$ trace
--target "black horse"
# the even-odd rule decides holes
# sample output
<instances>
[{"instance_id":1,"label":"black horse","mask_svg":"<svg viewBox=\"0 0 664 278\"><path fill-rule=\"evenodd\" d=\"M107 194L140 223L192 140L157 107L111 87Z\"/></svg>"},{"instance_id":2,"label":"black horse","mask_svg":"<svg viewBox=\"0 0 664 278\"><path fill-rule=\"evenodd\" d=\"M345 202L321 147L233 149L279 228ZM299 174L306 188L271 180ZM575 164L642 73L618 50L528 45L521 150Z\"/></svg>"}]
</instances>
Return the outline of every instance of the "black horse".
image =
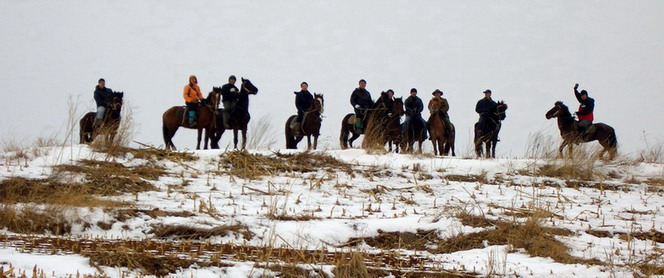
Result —
<instances>
[{"instance_id":1,"label":"black horse","mask_svg":"<svg viewBox=\"0 0 664 278\"><path fill-rule=\"evenodd\" d=\"M311 140L311 136L314 136L313 149L317 149L317 141L320 134L320 130L322 122L322 115L324 111L324 99L323 95L314 93L314 100L303 116L300 132L296 134L293 129L290 128L292 121L296 120L297 115L293 115L287 119L285 126L285 136L287 149L297 149L297 145L306 135L308 144L307 148L308 150L312 148Z\"/></svg>"},{"instance_id":2,"label":"black horse","mask_svg":"<svg viewBox=\"0 0 664 278\"><path fill-rule=\"evenodd\" d=\"M476 123L474 127L474 138L475 150L478 157L482 157L483 153L482 145L486 144L486 151L485 156L495 158L495 151L498 140L498 136L501 128L501 123L506 117L506 111L508 107L503 101L499 101L491 110L487 112L487 119L485 120L483 125L479 122Z\"/></svg>"},{"instance_id":3,"label":"black horse","mask_svg":"<svg viewBox=\"0 0 664 278\"><path fill-rule=\"evenodd\" d=\"M246 136L248 124L251 118L249 111L249 95L254 95L258 93L258 89L253 85L249 79L241 78L242 84L236 101L233 105L230 112L229 127L228 129L232 129L234 137L233 140L235 149L238 149L238 130L242 131L242 149L246 149ZM215 149L219 149L219 142L223 134L226 129L222 123L224 114L221 109L217 109L216 114L216 124L214 133L211 140L211 148Z\"/></svg>"},{"instance_id":4,"label":"black horse","mask_svg":"<svg viewBox=\"0 0 664 278\"><path fill-rule=\"evenodd\" d=\"M558 118L558 125L563 141L559 148L559 155L563 157L563 150L565 146L569 146L570 157L572 154L572 148L574 144L590 142L597 140L603 148L602 152L599 155L601 158L605 152L609 152L609 159L611 160L616 157L617 149L617 138L614 130L611 126L601 123L592 124L585 133L582 134L578 132L578 123L571 114L567 106L558 100L554 105L545 115L547 119Z\"/></svg>"},{"instance_id":5,"label":"black horse","mask_svg":"<svg viewBox=\"0 0 664 278\"><path fill-rule=\"evenodd\" d=\"M108 105L103 117L102 121L95 126L94 124L94 120L97 114L96 112L88 112L79 120L79 135L81 144L90 143L94 140L97 135L102 134L107 134L110 142L112 142L116 134L120 124L121 118L121 111L123 103L123 92L113 92L111 96L111 100Z\"/></svg>"},{"instance_id":6,"label":"black horse","mask_svg":"<svg viewBox=\"0 0 664 278\"><path fill-rule=\"evenodd\" d=\"M425 139L426 141L426 134L427 128L425 123L421 115L417 114L418 115L413 115L407 127L406 126L406 131L403 135L402 145L402 149L406 152L414 152L414 143L418 141L418 152L422 154L422 144Z\"/></svg>"}]
</instances>

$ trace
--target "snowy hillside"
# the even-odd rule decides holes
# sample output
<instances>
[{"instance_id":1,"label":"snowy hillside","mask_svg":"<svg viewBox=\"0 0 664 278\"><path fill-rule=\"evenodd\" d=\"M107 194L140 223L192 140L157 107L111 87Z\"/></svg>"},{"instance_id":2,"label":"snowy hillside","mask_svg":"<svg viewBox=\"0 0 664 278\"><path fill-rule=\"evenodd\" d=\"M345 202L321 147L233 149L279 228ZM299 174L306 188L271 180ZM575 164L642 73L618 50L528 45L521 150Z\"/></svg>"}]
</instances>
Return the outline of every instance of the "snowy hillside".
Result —
<instances>
[{"instance_id":1,"label":"snowy hillside","mask_svg":"<svg viewBox=\"0 0 664 278\"><path fill-rule=\"evenodd\" d=\"M299 151L223 151L169 152L153 149L115 149L101 153L83 145L31 148L2 153L0 191L0 265L7 276L36 271L51 278L74 274L118 277L160 275L183 277L461 277L493 275L512 277L627 277L656 274L664 276L664 198L664 167L660 164L582 160L530 159L495 159L481 160L373 152L357 149L305 152Z\"/></svg>"}]
</instances>

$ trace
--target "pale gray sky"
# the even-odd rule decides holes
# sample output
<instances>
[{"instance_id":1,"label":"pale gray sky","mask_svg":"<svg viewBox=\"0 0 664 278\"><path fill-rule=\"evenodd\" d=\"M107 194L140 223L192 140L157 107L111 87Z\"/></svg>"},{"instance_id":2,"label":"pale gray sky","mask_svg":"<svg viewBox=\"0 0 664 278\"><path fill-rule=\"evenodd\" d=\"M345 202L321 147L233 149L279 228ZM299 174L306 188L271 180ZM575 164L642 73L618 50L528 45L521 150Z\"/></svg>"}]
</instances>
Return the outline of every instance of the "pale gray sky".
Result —
<instances>
[{"instance_id":1,"label":"pale gray sky","mask_svg":"<svg viewBox=\"0 0 664 278\"><path fill-rule=\"evenodd\" d=\"M297 90L301 81L308 81L311 91L326 94L326 114L322 130L324 144L337 148L341 117L352 111L348 97L361 77L368 81L368 89L376 98L382 90L393 88L398 96L406 96L409 88L417 87L425 103L435 88L443 90L451 105L450 115L458 130L458 149L467 150L471 126L478 119L473 107L485 88L492 88L494 98L509 103L508 116L504 124L498 151L500 156L518 156L524 153L530 133L542 131L555 134L555 122L546 120L543 115L558 99L575 109L578 105L572 94L572 86L577 82L596 100L595 121L607 123L616 129L622 154L645 148L644 132L651 142L664 140L664 130L661 126L664 80L664 1L302 1L3 1L0 17L0 92L3 98L0 114L0 139L13 138L27 142L61 132L66 120L68 98L78 98L78 114L93 110L92 92L98 78L103 77L111 89L123 91L138 123L135 140L161 146L161 114L170 107L183 104L182 89L190 74L196 74L204 93L224 83L230 74L250 78L261 91L249 101L253 120L268 116L280 142L277 147L283 147L283 122L295 112L293 91ZM195 132L179 130L173 142L180 148L194 148ZM226 134L223 144L230 140Z\"/></svg>"}]
</instances>

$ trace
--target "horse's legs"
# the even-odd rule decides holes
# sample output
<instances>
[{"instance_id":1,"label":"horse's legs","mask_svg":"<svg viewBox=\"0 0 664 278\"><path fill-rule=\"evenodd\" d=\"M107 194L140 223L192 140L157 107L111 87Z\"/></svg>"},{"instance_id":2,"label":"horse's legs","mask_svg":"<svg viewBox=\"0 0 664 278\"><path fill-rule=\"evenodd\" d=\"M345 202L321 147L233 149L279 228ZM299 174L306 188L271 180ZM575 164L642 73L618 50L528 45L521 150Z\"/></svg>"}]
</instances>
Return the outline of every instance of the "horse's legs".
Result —
<instances>
[{"instance_id":1,"label":"horse's legs","mask_svg":"<svg viewBox=\"0 0 664 278\"><path fill-rule=\"evenodd\" d=\"M418 140L418 153L421 154L422 152L422 148L423 140L419 139L421 140Z\"/></svg>"},{"instance_id":2,"label":"horse's legs","mask_svg":"<svg viewBox=\"0 0 664 278\"><path fill-rule=\"evenodd\" d=\"M492 158L495 158L495 151L497 143L497 140L494 140L492 146Z\"/></svg>"},{"instance_id":3,"label":"horse's legs","mask_svg":"<svg viewBox=\"0 0 664 278\"><path fill-rule=\"evenodd\" d=\"M438 143L436 139L435 139L431 141L433 142L432 143L434 152L434 156L437 156L438 154L438 146L437 142Z\"/></svg>"},{"instance_id":4,"label":"horse's legs","mask_svg":"<svg viewBox=\"0 0 664 278\"><path fill-rule=\"evenodd\" d=\"M308 144L307 150L310 150L311 148L311 135L307 135L306 138L307 136L307 146Z\"/></svg>"},{"instance_id":5,"label":"horse's legs","mask_svg":"<svg viewBox=\"0 0 664 278\"><path fill-rule=\"evenodd\" d=\"M242 150L245 150L246 148L246 137L247 129L242 129Z\"/></svg>"},{"instance_id":6,"label":"horse's legs","mask_svg":"<svg viewBox=\"0 0 664 278\"><path fill-rule=\"evenodd\" d=\"M358 138L359 138L360 134L358 133L351 132L352 134L352 135L348 142L349 142L350 149L351 148L353 148L353 145L352 145L354 141Z\"/></svg>"},{"instance_id":7,"label":"horse's legs","mask_svg":"<svg viewBox=\"0 0 664 278\"><path fill-rule=\"evenodd\" d=\"M200 145L202 137L202 128L199 128L197 131L197 142L196 149L199 150L200 150Z\"/></svg>"},{"instance_id":8,"label":"horse's legs","mask_svg":"<svg viewBox=\"0 0 664 278\"><path fill-rule=\"evenodd\" d=\"M318 135L314 135L314 143L313 147L315 151L317 149L317 145Z\"/></svg>"},{"instance_id":9,"label":"horse's legs","mask_svg":"<svg viewBox=\"0 0 664 278\"><path fill-rule=\"evenodd\" d=\"M233 133L234 139L233 138L234 145L234 149L237 149L238 139L238 131L237 129L233 129Z\"/></svg>"},{"instance_id":10,"label":"horse's legs","mask_svg":"<svg viewBox=\"0 0 664 278\"><path fill-rule=\"evenodd\" d=\"M165 142L165 148L167 149L176 150L176 148L173 142L172 143L172 139L174 136L179 127L180 126L176 126L171 128L164 127L168 130L165 133L165 138L164 136Z\"/></svg>"}]
</instances>

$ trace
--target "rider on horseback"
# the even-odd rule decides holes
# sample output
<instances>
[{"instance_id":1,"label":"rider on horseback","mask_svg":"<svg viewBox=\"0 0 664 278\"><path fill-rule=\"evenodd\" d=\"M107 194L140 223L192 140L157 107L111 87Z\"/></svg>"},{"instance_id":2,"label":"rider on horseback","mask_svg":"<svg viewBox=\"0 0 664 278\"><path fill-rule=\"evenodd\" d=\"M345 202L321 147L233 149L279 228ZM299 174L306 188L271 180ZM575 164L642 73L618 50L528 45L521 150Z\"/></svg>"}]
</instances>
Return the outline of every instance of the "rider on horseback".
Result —
<instances>
[{"instance_id":1,"label":"rider on horseback","mask_svg":"<svg viewBox=\"0 0 664 278\"><path fill-rule=\"evenodd\" d=\"M431 114L439 113L440 118L445 124L445 134L450 134L450 130L451 124L448 113L449 107L448 101L444 98L442 98L443 92L437 89L431 94L434 96L430 101L428 105L428 108Z\"/></svg>"},{"instance_id":2,"label":"rider on horseback","mask_svg":"<svg viewBox=\"0 0 664 278\"><path fill-rule=\"evenodd\" d=\"M355 115L355 129L361 134L363 119L364 121L365 112L372 107L373 103L370 93L365 89L366 85L366 81L363 79L359 81L359 87L354 90L351 95L350 102L354 109Z\"/></svg>"},{"instance_id":3,"label":"rider on horseback","mask_svg":"<svg viewBox=\"0 0 664 278\"><path fill-rule=\"evenodd\" d=\"M112 89L105 87L105 81L102 77L98 80L98 84L95 88L94 95L94 99L96 103L97 108L97 112L95 116L93 126L97 127L97 126L101 124L105 114L108 105L112 100Z\"/></svg>"},{"instance_id":4,"label":"rider on horseback","mask_svg":"<svg viewBox=\"0 0 664 278\"><path fill-rule=\"evenodd\" d=\"M230 128L229 124L230 114L232 108L237 100L237 94L239 93L238 88L234 85L236 82L236 77L232 74L228 79L228 83L222 86L220 91L222 96L223 110L223 124L226 129Z\"/></svg>"},{"instance_id":5,"label":"rider on horseback","mask_svg":"<svg viewBox=\"0 0 664 278\"><path fill-rule=\"evenodd\" d=\"M394 91L391 89L389 89L385 92L381 92L381 96L376 100L374 107L378 109L384 110L386 116L390 117L394 116L392 112L394 107Z\"/></svg>"},{"instance_id":6,"label":"rider on horseback","mask_svg":"<svg viewBox=\"0 0 664 278\"><path fill-rule=\"evenodd\" d=\"M422 100L417 96L417 89L413 87L410 91L410 95L404 102L406 117L404 122L402 125L402 134L406 134L409 125L414 117L419 118L423 125L423 138L425 139L427 138L426 131L426 121L420 116L424 108Z\"/></svg>"},{"instance_id":7,"label":"rider on horseback","mask_svg":"<svg viewBox=\"0 0 664 278\"><path fill-rule=\"evenodd\" d=\"M477 102L475 110L479 115L480 117L478 122L480 127L479 134L484 130L488 123L491 119L490 111L494 110L498 104L491 98L492 91L488 89L484 91L485 97Z\"/></svg>"},{"instance_id":8,"label":"rider on horseback","mask_svg":"<svg viewBox=\"0 0 664 278\"><path fill-rule=\"evenodd\" d=\"M574 87L574 92L576 97L580 104L579 109L575 114L578 116L579 123L578 124L579 129L578 130L581 135L582 135L588 131L594 119L593 113L594 109L594 99L589 97L586 90L578 91L579 84L577 83Z\"/></svg>"},{"instance_id":9,"label":"rider on horseback","mask_svg":"<svg viewBox=\"0 0 664 278\"><path fill-rule=\"evenodd\" d=\"M198 103L204 99L201 93L201 91L197 83L197 79L195 75L190 75L189 80L189 84L184 87L183 94L187 108L189 125L194 127L196 124L196 112L198 108Z\"/></svg>"},{"instance_id":10,"label":"rider on horseback","mask_svg":"<svg viewBox=\"0 0 664 278\"><path fill-rule=\"evenodd\" d=\"M302 91L293 93L296 94L295 103L297 110L297 116L295 120L291 122L290 127L294 132L295 136L299 136L301 134L302 126L302 122L306 111L305 110L310 108L314 100L312 94L308 90L308 82L302 82L300 86Z\"/></svg>"}]
</instances>

